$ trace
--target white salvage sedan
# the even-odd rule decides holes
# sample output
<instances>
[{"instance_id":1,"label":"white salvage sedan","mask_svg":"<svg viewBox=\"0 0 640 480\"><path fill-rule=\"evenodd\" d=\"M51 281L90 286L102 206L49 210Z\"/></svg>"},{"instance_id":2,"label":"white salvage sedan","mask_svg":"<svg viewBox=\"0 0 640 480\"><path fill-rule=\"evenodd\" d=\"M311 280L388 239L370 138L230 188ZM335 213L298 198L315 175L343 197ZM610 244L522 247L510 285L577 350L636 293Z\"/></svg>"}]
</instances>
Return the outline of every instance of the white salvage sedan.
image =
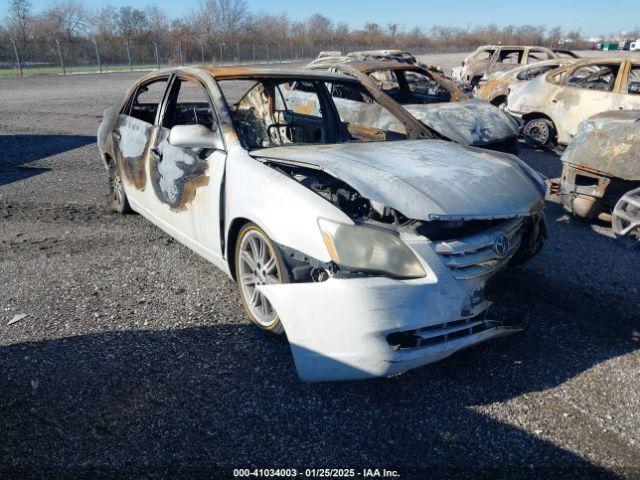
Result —
<instances>
[{"instance_id":1,"label":"white salvage sedan","mask_svg":"<svg viewBox=\"0 0 640 480\"><path fill-rule=\"evenodd\" d=\"M433 138L433 133L399 106L384 107L356 79L324 72L228 68L172 68L151 73L136 82L117 107L106 111L98 133L99 150L110 177L114 208L123 213L134 210L233 277L250 320L258 327L276 333L287 333L299 375L306 381L343 380L390 375L442 359L463 348L519 329L491 317L485 286L488 279L513 262L530 259L542 246L545 234L543 211L544 180L515 156L469 148ZM343 119L332 99L331 88L362 99L387 119Z\"/></svg>"}]
</instances>

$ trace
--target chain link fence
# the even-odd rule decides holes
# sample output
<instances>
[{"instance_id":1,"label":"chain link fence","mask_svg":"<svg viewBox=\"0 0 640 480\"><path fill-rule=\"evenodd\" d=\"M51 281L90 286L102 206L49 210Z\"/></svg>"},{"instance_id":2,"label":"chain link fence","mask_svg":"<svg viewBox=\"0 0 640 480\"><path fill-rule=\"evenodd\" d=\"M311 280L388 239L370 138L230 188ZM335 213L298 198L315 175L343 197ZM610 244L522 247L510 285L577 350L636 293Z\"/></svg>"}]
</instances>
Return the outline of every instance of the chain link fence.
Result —
<instances>
[{"instance_id":1,"label":"chain link fence","mask_svg":"<svg viewBox=\"0 0 640 480\"><path fill-rule=\"evenodd\" d=\"M269 43L254 43L240 42L222 43L188 38L183 41L171 42L160 41L147 43L108 42L90 41L63 42L56 40L31 42L25 45L14 41L0 42L0 78L17 77L40 74L106 73L104 72L147 70L179 65L208 65L217 66L307 62L316 58L321 51L334 50L345 52L361 50L401 48L415 54L438 53L451 53L469 50L464 47L450 47L346 45L291 42Z\"/></svg>"}]
</instances>

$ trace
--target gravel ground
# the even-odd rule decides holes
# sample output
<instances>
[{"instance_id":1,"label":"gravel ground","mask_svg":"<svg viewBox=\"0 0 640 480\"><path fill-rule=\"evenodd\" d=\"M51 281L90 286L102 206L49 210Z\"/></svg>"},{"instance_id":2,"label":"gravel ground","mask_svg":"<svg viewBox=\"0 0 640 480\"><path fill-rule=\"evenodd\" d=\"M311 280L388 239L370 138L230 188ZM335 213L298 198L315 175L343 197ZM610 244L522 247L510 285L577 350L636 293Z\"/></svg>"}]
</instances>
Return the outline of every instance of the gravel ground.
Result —
<instances>
[{"instance_id":1,"label":"gravel ground","mask_svg":"<svg viewBox=\"0 0 640 480\"><path fill-rule=\"evenodd\" d=\"M389 379L335 384L304 384L299 381L285 340L263 334L248 324L233 283L211 265L137 215L118 216L109 211L105 173L99 161L95 141L98 117L139 74L59 76L0 81L0 466L0 477L112 477L199 478L230 475L234 467L336 468L341 467L398 469L405 478L412 474L448 478L640 478L640 251L614 240L609 228L572 219L552 200L547 207L551 238L537 259L498 278L495 317L527 320L525 332L466 350L442 362ZM551 177L560 173L558 156L522 148L522 158ZM425 60L451 67L464 55L429 57ZM23 313L29 316L9 325L15 315Z\"/></svg>"}]
</instances>

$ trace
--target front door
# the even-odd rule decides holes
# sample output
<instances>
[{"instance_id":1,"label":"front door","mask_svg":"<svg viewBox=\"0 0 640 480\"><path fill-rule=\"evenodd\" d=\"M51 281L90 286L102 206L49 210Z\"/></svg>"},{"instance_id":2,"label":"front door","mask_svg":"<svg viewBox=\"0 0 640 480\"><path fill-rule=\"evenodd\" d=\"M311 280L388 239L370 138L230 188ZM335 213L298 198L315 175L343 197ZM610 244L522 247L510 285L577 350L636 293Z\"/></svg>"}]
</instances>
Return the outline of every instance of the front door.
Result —
<instances>
[{"instance_id":1,"label":"front door","mask_svg":"<svg viewBox=\"0 0 640 480\"><path fill-rule=\"evenodd\" d=\"M202 125L221 136L219 124L211 99L204 85L196 78L178 75L173 81L161 112L159 124L155 129L147 156L150 190L153 194L153 200L148 203L155 223L185 244L213 262L219 261L221 254L220 217L220 198L226 159L226 151L203 148L184 148L171 145L170 140L171 129L180 125Z\"/></svg>"}]
</instances>

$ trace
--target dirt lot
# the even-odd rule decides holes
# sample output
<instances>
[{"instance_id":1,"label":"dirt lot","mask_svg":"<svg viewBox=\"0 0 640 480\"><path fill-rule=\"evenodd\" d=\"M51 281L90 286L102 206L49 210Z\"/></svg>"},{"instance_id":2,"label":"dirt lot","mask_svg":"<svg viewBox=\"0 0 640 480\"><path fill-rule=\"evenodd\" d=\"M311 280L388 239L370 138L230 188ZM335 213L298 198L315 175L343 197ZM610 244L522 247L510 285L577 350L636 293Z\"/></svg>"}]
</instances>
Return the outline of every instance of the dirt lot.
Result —
<instances>
[{"instance_id":1,"label":"dirt lot","mask_svg":"<svg viewBox=\"0 0 640 480\"><path fill-rule=\"evenodd\" d=\"M59 76L0 81L0 439L0 476L68 477L79 473L161 478L229 476L233 468L260 467L320 468L329 467L395 468L405 475L429 472L430 477L573 478L640 478L640 252L614 240L608 228L572 219L554 202L548 202L549 242L536 260L499 278L497 288L502 293L493 313L498 318L526 319L528 327L523 333L461 352L447 360L391 379L337 384L302 384L297 377L286 341L260 333L248 324L233 283L213 267L137 215L117 216L108 209L106 176L97 156L95 133L101 111L116 100L138 74ZM523 149L522 158L549 176L557 176L561 167L556 155ZM461 55L425 58L449 68L460 61ZM9 326L9 321L21 312L29 316Z\"/></svg>"}]
</instances>

